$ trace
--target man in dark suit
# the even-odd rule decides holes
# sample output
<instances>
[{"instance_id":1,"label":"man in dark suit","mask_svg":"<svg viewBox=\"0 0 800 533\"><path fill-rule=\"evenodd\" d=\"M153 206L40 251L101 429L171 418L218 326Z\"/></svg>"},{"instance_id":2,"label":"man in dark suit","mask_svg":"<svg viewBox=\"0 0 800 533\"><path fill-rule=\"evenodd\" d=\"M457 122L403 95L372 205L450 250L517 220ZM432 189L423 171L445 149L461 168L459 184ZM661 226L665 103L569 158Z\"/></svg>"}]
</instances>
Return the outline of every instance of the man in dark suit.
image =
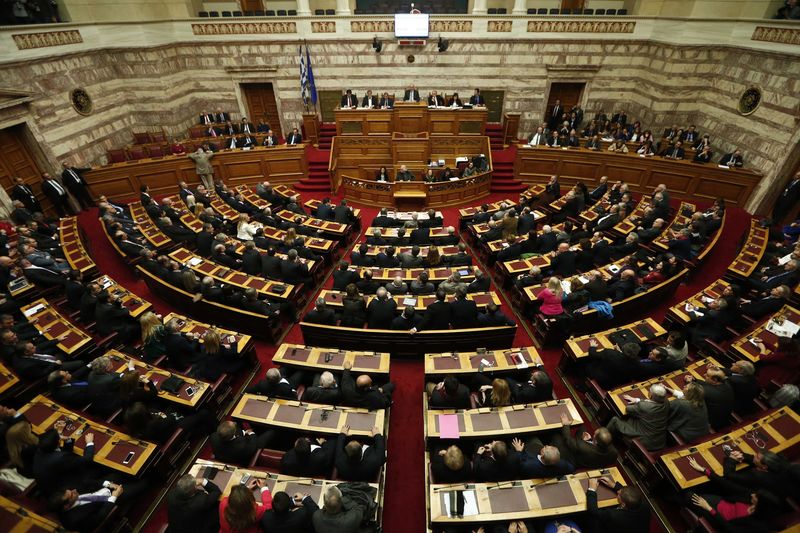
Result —
<instances>
[{"instance_id":1,"label":"man in dark suit","mask_svg":"<svg viewBox=\"0 0 800 533\"><path fill-rule=\"evenodd\" d=\"M30 212L42 212L43 210L31 187L25 183L23 179L15 176L14 181L15 184L10 191L10 197L14 200L20 201Z\"/></svg>"},{"instance_id":2,"label":"man in dark suit","mask_svg":"<svg viewBox=\"0 0 800 533\"><path fill-rule=\"evenodd\" d=\"M636 287L636 272L630 269L625 269L620 274L619 279L608 285L608 293L613 301L620 301L634 294Z\"/></svg>"},{"instance_id":3,"label":"man in dark suit","mask_svg":"<svg viewBox=\"0 0 800 533\"><path fill-rule=\"evenodd\" d=\"M727 166L731 168L739 168L743 166L743 159L741 150L737 149L732 152L724 155L720 161L720 165Z\"/></svg>"},{"instance_id":4,"label":"man in dark suit","mask_svg":"<svg viewBox=\"0 0 800 533\"><path fill-rule=\"evenodd\" d=\"M403 181L414 181L415 179L414 174L408 170L407 165L401 165L400 169L397 173L394 180L398 182Z\"/></svg>"},{"instance_id":5,"label":"man in dark suit","mask_svg":"<svg viewBox=\"0 0 800 533\"><path fill-rule=\"evenodd\" d=\"M204 478L195 478L190 474L184 474L176 483L175 487L167 493L168 528L166 533L217 533L219 526L219 518L218 514L219 500L222 496L220 488L211 480Z\"/></svg>"},{"instance_id":6,"label":"man in dark suit","mask_svg":"<svg viewBox=\"0 0 800 533\"><path fill-rule=\"evenodd\" d=\"M741 304L740 309L741 313L755 319L759 319L772 314L780 310L786 303L791 296L791 289L786 285L782 285L770 289L768 296L750 301L751 300L740 300Z\"/></svg>"},{"instance_id":7,"label":"man in dark suit","mask_svg":"<svg viewBox=\"0 0 800 533\"><path fill-rule=\"evenodd\" d=\"M343 108L354 108L358 106L358 100L357 96L353 93L351 89L347 89L345 93L341 98L340 107Z\"/></svg>"},{"instance_id":8,"label":"man in dark suit","mask_svg":"<svg viewBox=\"0 0 800 533\"><path fill-rule=\"evenodd\" d=\"M472 461L475 479L482 482L502 481L514 479L518 479L520 475L519 454L513 450L509 451L506 442L497 440L481 446L477 449L473 457Z\"/></svg>"},{"instance_id":9,"label":"man in dark suit","mask_svg":"<svg viewBox=\"0 0 800 533\"><path fill-rule=\"evenodd\" d=\"M353 251L351 254L350 259L353 266L370 267L375 266L375 259L368 255L369 247L366 243L361 243L356 251Z\"/></svg>"},{"instance_id":10,"label":"man in dark suit","mask_svg":"<svg viewBox=\"0 0 800 533\"><path fill-rule=\"evenodd\" d=\"M66 278L59 272L42 267L34 266L27 258L23 258L18 261L24 276L32 283L38 286L47 287L62 285L66 285Z\"/></svg>"},{"instance_id":11,"label":"man in dark suit","mask_svg":"<svg viewBox=\"0 0 800 533\"><path fill-rule=\"evenodd\" d=\"M95 310L96 330L102 335L118 334L119 342L128 342L140 335L141 330L138 321L131 316L129 310L123 306L118 297L102 290L97 297L97 305Z\"/></svg>"},{"instance_id":12,"label":"man in dark suit","mask_svg":"<svg viewBox=\"0 0 800 533\"><path fill-rule=\"evenodd\" d=\"M414 245L422 246L426 246L431 243L430 236L430 227L417 227L411 231L410 239L409 244Z\"/></svg>"},{"instance_id":13,"label":"man in dark suit","mask_svg":"<svg viewBox=\"0 0 800 533\"><path fill-rule=\"evenodd\" d=\"M662 154L664 158L672 159L676 160L680 160L684 159L685 155L685 151L682 145L683 145L682 141L677 141L674 145L666 148Z\"/></svg>"},{"instance_id":14,"label":"man in dark suit","mask_svg":"<svg viewBox=\"0 0 800 533\"><path fill-rule=\"evenodd\" d=\"M470 409L470 393L469 388L465 385L460 383L456 377L452 376L446 376L442 382L435 384L430 382L427 387L429 394L429 406L433 408L466 409Z\"/></svg>"},{"instance_id":15,"label":"man in dark suit","mask_svg":"<svg viewBox=\"0 0 800 533\"><path fill-rule=\"evenodd\" d=\"M216 122L214 115L205 111L199 115L199 124L205 125L209 125L215 122Z\"/></svg>"},{"instance_id":16,"label":"man in dark suit","mask_svg":"<svg viewBox=\"0 0 800 533\"><path fill-rule=\"evenodd\" d=\"M649 531L650 511L639 489L632 487L624 487L610 477L605 476L600 479L595 478L589 479L586 495L587 512L594 526L591 531L601 532L622 531L632 533L645 533ZM618 507L599 509L597 502L597 490L600 482L617 493Z\"/></svg>"},{"instance_id":17,"label":"man in dark suit","mask_svg":"<svg viewBox=\"0 0 800 533\"><path fill-rule=\"evenodd\" d=\"M554 104L551 111L548 115L548 124L550 129L554 129L561 124L561 120L564 109L559 99L557 99Z\"/></svg>"},{"instance_id":18,"label":"man in dark suit","mask_svg":"<svg viewBox=\"0 0 800 533\"><path fill-rule=\"evenodd\" d=\"M475 87L474 93L469 100L469 104L473 106L485 106L485 101L484 97L480 93L480 89Z\"/></svg>"},{"instance_id":19,"label":"man in dark suit","mask_svg":"<svg viewBox=\"0 0 800 533\"><path fill-rule=\"evenodd\" d=\"M336 449L336 442L330 439L317 438L312 441L309 437L300 437L295 440L294 447L286 452L281 459L280 466L281 474L304 477L326 477L331 473Z\"/></svg>"},{"instance_id":20,"label":"man in dark suit","mask_svg":"<svg viewBox=\"0 0 800 533\"><path fill-rule=\"evenodd\" d=\"M412 331L423 330L445 330L449 329L449 325L452 317L452 310L449 304L445 301L446 297L445 291L440 288L436 293L436 301L430 304L426 309L423 319L418 328L413 329Z\"/></svg>"},{"instance_id":21,"label":"man in dark suit","mask_svg":"<svg viewBox=\"0 0 800 533\"><path fill-rule=\"evenodd\" d=\"M420 102L420 96L419 92L413 83L409 88L404 91L403 101L408 102Z\"/></svg>"},{"instance_id":22,"label":"man in dark suit","mask_svg":"<svg viewBox=\"0 0 800 533\"><path fill-rule=\"evenodd\" d=\"M388 210L385 208L381 208L378 215L373 219L371 226L375 228L388 227L392 227L396 225L397 220L388 216Z\"/></svg>"},{"instance_id":23,"label":"man in dark suit","mask_svg":"<svg viewBox=\"0 0 800 533\"><path fill-rule=\"evenodd\" d=\"M334 216L333 208L331 206L329 197L322 198L322 200L316 211L316 217L320 219L327 220L332 220Z\"/></svg>"},{"instance_id":24,"label":"man in dark suit","mask_svg":"<svg viewBox=\"0 0 800 533\"><path fill-rule=\"evenodd\" d=\"M405 306L401 315L396 317L392 320L391 327L392 330L407 331L412 329L418 327L422 320L421 316L417 314L415 308L411 305Z\"/></svg>"},{"instance_id":25,"label":"man in dark suit","mask_svg":"<svg viewBox=\"0 0 800 533\"><path fill-rule=\"evenodd\" d=\"M380 99L378 106L382 109L392 109L394 104L394 98L389 96L388 92L384 92Z\"/></svg>"},{"instance_id":26,"label":"man in dark suit","mask_svg":"<svg viewBox=\"0 0 800 533\"><path fill-rule=\"evenodd\" d=\"M84 365L81 369L75 371L74 374L64 370L54 370L48 376L47 383L50 395L56 402L68 406L86 406L88 395L88 381L86 381L89 371Z\"/></svg>"},{"instance_id":27,"label":"man in dark suit","mask_svg":"<svg viewBox=\"0 0 800 533\"><path fill-rule=\"evenodd\" d=\"M274 280L282 280L281 267L282 259L276 255L275 247L269 246L266 253L261 254L261 272L264 277Z\"/></svg>"},{"instance_id":28,"label":"man in dark suit","mask_svg":"<svg viewBox=\"0 0 800 533\"><path fill-rule=\"evenodd\" d=\"M296 386L303 380L303 373L299 372L293 373L290 377L282 367L282 369L274 368L270 368L266 373L264 379L247 388L246 392L250 394L255 394L292 400L297 399L297 395Z\"/></svg>"},{"instance_id":29,"label":"man in dark suit","mask_svg":"<svg viewBox=\"0 0 800 533\"><path fill-rule=\"evenodd\" d=\"M628 404L626 409L627 415L624 419L614 416L607 425L609 431L621 435L640 438L643 445L650 451L661 450L666 444L666 438L669 410L666 388L660 384L653 384L649 390L649 398L643 400L623 394L623 398Z\"/></svg>"},{"instance_id":30,"label":"man in dark suit","mask_svg":"<svg viewBox=\"0 0 800 533\"><path fill-rule=\"evenodd\" d=\"M78 489L70 489L59 491L51 496L50 505L52 511L58 513L59 519L62 525L70 531L91 532L98 528L115 507L117 499L123 495L123 485L109 483L106 488L105 483L102 488L95 493L81 494Z\"/></svg>"},{"instance_id":31,"label":"man in dark suit","mask_svg":"<svg viewBox=\"0 0 800 533\"><path fill-rule=\"evenodd\" d=\"M470 255L466 252L467 248L465 243L461 242L458 245L458 252L454 255L444 257L443 260L449 266L470 266L472 263L472 259Z\"/></svg>"},{"instance_id":32,"label":"man in dark suit","mask_svg":"<svg viewBox=\"0 0 800 533\"><path fill-rule=\"evenodd\" d=\"M299 260L297 249L290 249L287 254L287 258L281 262L281 278L284 282L292 284L298 284L310 281L310 277L308 267Z\"/></svg>"},{"instance_id":33,"label":"man in dark suit","mask_svg":"<svg viewBox=\"0 0 800 533\"><path fill-rule=\"evenodd\" d=\"M473 328L478 326L478 312L477 305L474 300L467 299L467 293L466 289L462 287L458 287L455 292L455 299L450 303L451 315L451 323L454 328Z\"/></svg>"},{"instance_id":34,"label":"man in dark suit","mask_svg":"<svg viewBox=\"0 0 800 533\"><path fill-rule=\"evenodd\" d=\"M94 435L89 431L84 438L85 443L82 457L72 452L74 443L72 439L67 439L63 446L59 447L59 431L63 430L66 422L58 421L54 428L47 431L40 436L38 445L33 462L33 476L41 490L46 494L54 494L67 488L71 484L81 485L90 481L89 476L95 452Z\"/></svg>"},{"instance_id":35,"label":"man in dark suit","mask_svg":"<svg viewBox=\"0 0 800 533\"><path fill-rule=\"evenodd\" d=\"M347 201L348 200L342 199L338 205L333 209L333 219L337 222L343 224L349 224L353 222L355 218L352 208L348 206Z\"/></svg>"},{"instance_id":36,"label":"man in dark suit","mask_svg":"<svg viewBox=\"0 0 800 533\"><path fill-rule=\"evenodd\" d=\"M573 465L561 458L559 449L551 445L543 445L537 437L533 437L525 444L518 438L512 439L512 447L519 453L520 469L520 476L524 478L554 478L573 473L575 469Z\"/></svg>"},{"instance_id":37,"label":"man in dark suit","mask_svg":"<svg viewBox=\"0 0 800 533\"><path fill-rule=\"evenodd\" d=\"M445 103L443 96L437 94L437 91L432 91L427 99L427 103L429 107L443 107Z\"/></svg>"},{"instance_id":38,"label":"man in dark suit","mask_svg":"<svg viewBox=\"0 0 800 533\"><path fill-rule=\"evenodd\" d=\"M367 308L367 326L371 329L390 329L393 319L395 318L397 305L395 299L389 298L385 288L379 288L376 292L376 297L369 304Z\"/></svg>"},{"instance_id":39,"label":"man in dark suit","mask_svg":"<svg viewBox=\"0 0 800 533\"><path fill-rule=\"evenodd\" d=\"M329 405L337 405L341 400L341 389L337 386L336 379L330 371L320 373L318 383L315 378L315 384L306 388L301 400L315 403L319 403Z\"/></svg>"},{"instance_id":40,"label":"man in dark suit","mask_svg":"<svg viewBox=\"0 0 800 533\"><path fill-rule=\"evenodd\" d=\"M354 270L349 269L349 264L343 260L339 262L338 269L333 274L333 290L344 291L349 284L355 284L359 279L358 273Z\"/></svg>"},{"instance_id":41,"label":"man in dark suit","mask_svg":"<svg viewBox=\"0 0 800 533\"><path fill-rule=\"evenodd\" d=\"M295 533L301 531L312 531L312 516L320 509L310 495L304 495L300 493L296 493L293 498L283 491L277 491L272 496L272 508L267 510L263 515L260 522L262 529L271 533Z\"/></svg>"},{"instance_id":42,"label":"man in dark suit","mask_svg":"<svg viewBox=\"0 0 800 533\"><path fill-rule=\"evenodd\" d=\"M508 235L503 244L503 248L497 255L497 261L501 263L519 258L522 253L522 243L517 241L517 235Z\"/></svg>"},{"instance_id":43,"label":"man in dark suit","mask_svg":"<svg viewBox=\"0 0 800 533\"><path fill-rule=\"evenodd\" d=\"M218 427L216 432L209 437L215 458L219 461L243 466L248 465L257 451L268 446L273 439L274 433L271 429L259 435L251 430L243 431L234 421L223 421Z\"/></svg>"},{"instance_id":44,"label":"man in dark suit","mask_svg":"<svg viewBox=\"0 0 800 533\"><path fill-rule=\"evenodd\" d=\"M305 322L333 326L336 324L336 319L334 311L328 308L323 298L317 298L314 309L307 314L304 319Z\"/></svg>"},{"instance_id":45,"label":"man in dark suit","mask_svg":"<svg viewBox=\"0 0 800 533\"><path fill-rule=\"evenodd\" d=\"M372 90L368 90L362 100L361 106L362 108L371 109L377 107L378 103L378 98L372 95Z\"/></svg>"},{"instance_id":46,"label":"man in dark suit","mask_svg":"<svg viewBox=\"0 0 800 533\"><path fill-rule=\"evenodd\" d=\"M82 208L86 209L93 206L94 203L88 190L88 186L81 173L90 169L71 167L66 163L62 163L63 170L62 173L62 182L77 200Z\"/></svg>"},{"instance_id":47,"label":"man in dark suit","mask_svg":"<svg viewBox=\"0 0 800 533\"><path fill-rule=\"evenodd\" d=\"M385 441L383 435L374 427L372 433L374 445L365 445L354 439L348 440L350 427L345 425L343 433L339 434L336 444L335 464L339 477L348 481L354 481L375 482L381 467L385 462Z\"/></svg>"},{"instance_id":48,"label":"man in dark suit","mask_svg":"<svg viewBox=\"0 0 800 533\"><path fill-rule=\"evenodd\" d=\"M507 380L511 389L512 397L519 403L532 403L553 400L553 384L551 379L540 364L533 369L526 381L522 382L509 378Z\"/></svg>"},{"instance_id":49,"label":"man in dark suit","mask_svg":"<svg viewBox=\"0 0 800 533\"><path fill-rule=\"evenodd\" d=\"M565 278L573 276L577 273L576 262L577 255L576 252L570 250L570 245L563 241L558 247L557 251L552 254L551 264L552 274Z\"/></svg>"},{"instance_id":50,"label":"man in dark suit","mask_svg":"<svg viewBox=\"0 0 800 533\"><path fill-rule=\"evenodd\" d=\"M604 427L597 428L593 434L583 431L583 425L578 426L573 435L571 427L571 421L567 415L562 414L561 419L562 423L561 432L553 436L551 443L561 451L561 456L572 464L578 469L600 469L608 467L616 461L618 453L614 446L611 433Z\"/></svg>"},{"instance_id":51,"label":"man in dark suit","mask_svg":"<svg viewBox=\"0 0 800 533\"><path fill-rule=\"evenodd\" d=\"M365 270L362 272L362 276L361 280L356 283L356 285L360 293L366 295L376 294L377 290L381 287L379 282L373 280L372 272L369 270Z\"/></svg>"},{"instance_id":52,"label":"man in dark suit","mask_svg":"<svg viewBox=\"0 0 800 533\"><path fill-rule=\"evenodd\" d=\"M788 214L794 207L800 199L800 172L797 172L792 178L782 191L780 195L777 199L773 208L772 215L773 222L777 224L781 224Z\"/></svg>"},{"instance_id":53,"label":"man in dark suit","mask_svg":"<svg viewBox=\"0 0 800 533\"><path fill-rule=\"evenodd\" d=\"M365 408L371 410L385 409L391 406L392 396L395 386L392 382L388 383L380 387L374 387L371 377L365 374L360 375L354 380L350 370L353 364L347 360L343 365L344 370L341 381L342 397L343 404L354 407Z\"/></svg>"},{"instance_id":54,"label":"man in dark suit","mask_svg":"<svg viewBox=\"0 0 800 533\"><path fill-rule=\"evenodd\" d=\"M64 217L68 215L70 211L68 204L68 195L64 186L48 173L43 173L43 180L41 185L42 191L49 199L58 213L59 217Z\"/></svg>"},{"instance_id":55,"label":"man in dark suit","mask_svg":"<svg viewBox=\"0 0 800 533\"><path fill-rule=\"evenodd\" d=\"M212 246L214 242L214 230L213 225L209 223L205 223L201 231L196 235L196 244L198 253L205 257L210 257L212 250Z\"/></svg>"},{"instance_id":56,"label":"man in dark suit","mask_svg":"<svg viewBox=\"0 0 800 533\"><path fill-rule=\"evenodd\" d=\"M753 290L764 293L782 285L786 285L790 287L794 286L800 277L800 261L794 260L789 260L785 265L774 267L763 272L757 273L748 279Z\"/></svg>"},{"instance_id":57,"label":"man in dark suit","mask_svg":"<svg viewBox=\"0 0 800 533\"><path fill-rule=\"evenodd\" d=\"M296 145L301 144L303 140L302 135L297 128L293 128L292 132L289 135L286 139L286 145Z\"/></svg>"},{"instance_id":58,"label":"man in dark suit","mask_svg":"<svg viewBox=\"0 0 800 533\"><path fill-rule=\"evenodd\" d=\"M734 399L734 409L737 414L742 415L752 414L756 409L755 398L760 394L761 390L755 376L755 367L750 361L742 360L738 360L728 369L723 369L733 391Z\"/></svg>"},{"instance_id":59,"label":"man in dark suit","mask_svg":"<svg viewBox=\"0 0 800 533\"><path fill-rule=\"evenodd\" d=\"M262 146L272 147L278 145L279 141L277 137L272 130L268 130L262 142Z\"/></svg>"}]
</instances>

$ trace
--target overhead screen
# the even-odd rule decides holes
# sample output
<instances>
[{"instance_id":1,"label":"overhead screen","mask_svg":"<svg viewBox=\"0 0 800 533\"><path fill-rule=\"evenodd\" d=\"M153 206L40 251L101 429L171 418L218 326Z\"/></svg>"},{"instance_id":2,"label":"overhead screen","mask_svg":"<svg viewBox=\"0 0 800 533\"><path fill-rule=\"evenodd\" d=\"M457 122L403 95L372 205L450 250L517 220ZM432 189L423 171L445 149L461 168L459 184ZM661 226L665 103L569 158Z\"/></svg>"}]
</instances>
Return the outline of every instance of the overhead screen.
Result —
<instances>
[{"instance_id":1,"label":"overhead screen","mask_svg":"<svg viewBox=\"0 0 800 533\"><path fill-rule=\"evenodd\" d=\"M395 14L395 18L394 25L396 38L427 38L429 35L429 14Z\"/></svg>"}]
</instances>

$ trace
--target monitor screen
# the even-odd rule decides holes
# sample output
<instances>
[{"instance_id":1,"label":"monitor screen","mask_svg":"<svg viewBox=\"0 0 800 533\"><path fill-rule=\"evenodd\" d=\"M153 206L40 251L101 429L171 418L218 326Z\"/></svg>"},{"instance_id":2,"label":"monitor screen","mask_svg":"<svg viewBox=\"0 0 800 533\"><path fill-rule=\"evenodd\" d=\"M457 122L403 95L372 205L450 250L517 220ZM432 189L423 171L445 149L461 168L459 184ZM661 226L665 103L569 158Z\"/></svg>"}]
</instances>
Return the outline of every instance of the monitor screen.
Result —
<instances>
[{"instance_id":1,"label":"monitor screen","mask_svg":"<svg viewBox=\"0 0 800 533\"><path fill-rule=\"evenodd\" d=\"M429 35L429 14L395 14L395 38L427 38Z\"/></svg>"}]
</instances>

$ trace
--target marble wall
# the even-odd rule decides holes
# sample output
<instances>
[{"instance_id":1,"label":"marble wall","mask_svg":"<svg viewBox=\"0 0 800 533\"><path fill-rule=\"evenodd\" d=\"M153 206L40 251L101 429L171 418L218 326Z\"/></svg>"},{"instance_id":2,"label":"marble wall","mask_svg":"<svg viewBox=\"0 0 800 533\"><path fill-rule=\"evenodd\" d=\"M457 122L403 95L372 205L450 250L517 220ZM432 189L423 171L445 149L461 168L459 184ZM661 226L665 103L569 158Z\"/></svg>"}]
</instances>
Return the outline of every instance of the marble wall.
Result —
<instances>
[{"instance_id":1,"label":"marble wall","mask_svg":"<svg viewBox=\"0 0 800 533\"><path fill-rule=\"evenodd\" d=\"M794 56L722 46L684 46L642 41L592 40L589 35L573 40L519 40L452 38L448 52L440 55L433 46L412 50L387 41L381 54L375 54L370 45L371 32L361 41L316 40L311 46L318 90L400 91L412 81L424 92L432 89L469 95L472 87L505 91L504 110L522 112L520 135L528 135L541 119L550 83L558 81L585 81L584 107L588 115L603 107L608 112L621 108L656 132L672 124L696 123L700 131L710 133L719 154L741 146L749 166L761 170L766 177L749 207L754 210L794 163L790 154L798 148L798 109L800 105L800 65ZM31 126L51 165L65 158L77 163L100 164L107 149L127 146L131 140L131 132L163 127L170 134L183 136L200 111L220 106L240 116L247 111L238 84L245 82L271 82L275 86L284 131L300 122L303 109L299 96L296 40L262 42L255 36L248 40L174 44L140 49L104 49L3 64L4 86L35 93L26 113L0 113L0 128L25 120ZM765 99L756 112L746 118L736 111L739 94L751 85L761 88ZM69 90L82 86L95 101L92 115L79 115L69 103ZM413 64L407 61L408 54L416 56Z\"/></svg>"}]
</instances>

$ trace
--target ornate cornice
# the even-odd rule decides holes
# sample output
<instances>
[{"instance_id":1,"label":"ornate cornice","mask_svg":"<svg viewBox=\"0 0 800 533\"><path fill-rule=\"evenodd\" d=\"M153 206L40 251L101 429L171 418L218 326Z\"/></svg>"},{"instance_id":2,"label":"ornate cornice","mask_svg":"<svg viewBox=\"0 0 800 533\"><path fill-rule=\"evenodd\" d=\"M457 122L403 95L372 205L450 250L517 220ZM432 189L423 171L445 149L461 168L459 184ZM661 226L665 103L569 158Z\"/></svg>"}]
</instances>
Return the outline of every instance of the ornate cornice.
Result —
<instances>
[{"instance_id":1,"label":"ornate cornice","mask_svg":"<svg viewBox=\"0 0 800 533\"><path fill-rule=\"evenodd\" d=\"M312 21L311 25L313 33L336 33L336 23L332 21Z\"/></svg>"},{"instance_id":2,"label":"ornate cornice","mask_svg":"<svg viewBox=\"0 0 800 533\"><path fill-rule=\"evenodd\" d=\"M472 26L473 22L470 20L430 20L429 25L429 30L432 32L451 32L449 33L464 32L468 33L472 31Z\"/></svg>"},{"instance_id":3,"label":"ornate cornice","mask_svg":"<svg viewBox=\"0 0 800 533\"><path fill-rule=\"evenodd\" d=\"M78 30L63 30L65 31L42 32L18 34L11 34L14 40L18 49L23 50L59 46L74 44L78 44L83 42L82 36Z\"/></svg>"},{"instance_id":4,"label":"ornate cornice","mask_svg":"<svg viewBox=\"0 0 800 533\"><path fill-rule=\"evenodd\" d=\"M286 34L297 33L296 23L293 21L277 21L275 22L242 22L220 23L212 23L192 24L192 30L195 35L236 35L259 34Z\"/></svg>"},{"instance_id":5,"label":"ornate cornice","mask_svg":"<svg viewBox=\"0 0 800 533\"><path fill-rule=\"evenodd\" d=\"M771 27L761 26L756 26L752 35L751 40L758 41L771 42L785 44L800 45L800 29Z\"/></svg>"},{"instance_id":6,"label":"ornate cornice","mask_svg":"<svg viewBox=\"0 0 800 533\"><path fill-rule=\"evenodd\" d=\"M527 31L534 33L633 33L637 22L631 21L550 21L534 20L536 21L529 21Z\"/></svg>"},{"instance_id":7,"label":"ornate cornice","mask_svg":"<svg viewBox=\"0 0 800 533\"><path fill-rule=\"evenodd\" d=\"M513 20L489 20L487 26L487 32L511 32L513 24Z\"/></svg>"}]
</instances>

